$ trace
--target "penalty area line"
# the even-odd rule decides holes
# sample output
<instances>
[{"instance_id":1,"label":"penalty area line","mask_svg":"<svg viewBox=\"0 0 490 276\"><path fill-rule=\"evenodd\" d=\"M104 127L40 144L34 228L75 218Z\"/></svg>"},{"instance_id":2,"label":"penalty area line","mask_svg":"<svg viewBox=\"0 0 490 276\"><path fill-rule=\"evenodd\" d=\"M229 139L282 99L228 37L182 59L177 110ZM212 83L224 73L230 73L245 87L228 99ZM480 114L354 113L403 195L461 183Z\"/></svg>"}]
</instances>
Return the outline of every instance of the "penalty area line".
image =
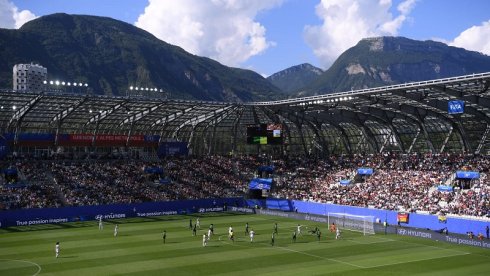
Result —
<instances>
[{"instance_id":1,"label":"penalty area line","mask_svg":"<svg viewBox=\"0 0 490 276\"><path fill-rule=\"evenodd\" d=\"M376 238L379 240L375 241L367 241L369 242L354 240L345 238L344 240L348 242L350 242L360 244L366 244L366 245L371 244L375 244L384 243L393 242L396 241L391 239L385 238Z\"/></svg>"},{"instance_id":2,"label":"penalty area line","mask_svg":"<svg viewBox=\"0 0 490 276\"><path fill-rule=\"evenodd\" d=\"M324 260L326 260L339 263L358 268L365 269L366 267L358 265L343 261L335 259L312 254L296 250L290 249L285 247L277 246L265 247L263 248L269 249L273 249L287 251L312 257ZM220 235L218 240L220 241L220 242L234 246L237 246L251 248L251 246L236 244L228 242L221 240L222 235L221 237ZM255 244L264 244L259 242L258 242Z\"/></svg>"},{"instance_id":3,"label":"penalty area line","mask_svg":"<svg viewBox=\"0 0 490 276\"><path fill-rule=\"evenodd\" d=\"M0 259L0 261L8 261L21 262L35 265L38 269L38 271L34 274L33 275L33 276L37 276L41 271L42 270L40 265L34 262L25 260L11 259Z\"/></svg>"}]
</instances>

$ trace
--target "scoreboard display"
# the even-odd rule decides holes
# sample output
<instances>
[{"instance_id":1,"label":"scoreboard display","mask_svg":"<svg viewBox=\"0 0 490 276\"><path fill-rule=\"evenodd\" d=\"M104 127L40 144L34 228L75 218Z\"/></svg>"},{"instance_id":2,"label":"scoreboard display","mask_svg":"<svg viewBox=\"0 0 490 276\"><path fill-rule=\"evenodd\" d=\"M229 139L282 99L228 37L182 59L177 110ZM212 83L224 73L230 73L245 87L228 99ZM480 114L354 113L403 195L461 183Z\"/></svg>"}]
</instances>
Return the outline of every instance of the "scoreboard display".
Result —
<instances>
[{"instance_id":1,"label":"scoreboard display","mask_svg":"<svg viewBox=\"0 0 490 276\"><path fill-rule=\"evenodd\" d=\"M279 145L283 144L283 124L261 124L259 125L251 125L247 126L247 144L272 145Z\"/></svg>"}]
</instances>

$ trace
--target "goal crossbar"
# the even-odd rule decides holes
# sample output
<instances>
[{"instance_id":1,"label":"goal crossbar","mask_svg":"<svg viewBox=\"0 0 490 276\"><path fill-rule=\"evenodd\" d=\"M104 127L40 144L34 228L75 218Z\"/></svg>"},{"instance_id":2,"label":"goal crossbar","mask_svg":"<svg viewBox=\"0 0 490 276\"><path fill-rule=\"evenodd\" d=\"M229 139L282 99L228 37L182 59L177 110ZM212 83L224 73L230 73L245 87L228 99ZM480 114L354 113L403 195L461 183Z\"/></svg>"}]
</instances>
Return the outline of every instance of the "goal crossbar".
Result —
<instances>
[{"instance_id":1,"label":"goal crossbar","mask_svg":"<svg viewBox=\"0 0 490 276\"><path fill-rule=\"evenodd\" d=\"M375 234L374 229L374 216L364 216L356 215L345 213L328 213L328 223L330 226L333 222L334 224L341 229L346 229L351 231L360 232L366 235L371 234Z\"/></svg>"}]
</instances>

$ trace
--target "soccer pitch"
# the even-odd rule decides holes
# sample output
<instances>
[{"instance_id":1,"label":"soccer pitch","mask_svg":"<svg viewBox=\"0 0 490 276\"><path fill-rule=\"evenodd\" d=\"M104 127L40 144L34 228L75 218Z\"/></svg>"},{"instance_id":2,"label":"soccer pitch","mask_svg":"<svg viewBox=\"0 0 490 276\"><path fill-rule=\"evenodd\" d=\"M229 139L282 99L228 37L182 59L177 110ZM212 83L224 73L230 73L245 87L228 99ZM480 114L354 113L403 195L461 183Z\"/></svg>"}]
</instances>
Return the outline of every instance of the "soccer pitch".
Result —
<instances>
[{"instance_id":1,"label":"soccer pitch","mask_svg":"<svg viewBox=\"0 0 490 276\"><path fill-rule=\"evenodd\" d=\"M218 213L200 215L201 228L194 237L189 227L189 218L195 223L197 216L172 216L104 221L104 230L99 230L97 221L49 225L26 226L0 230L0 275L107 275L118 274L143 275L338 275L490 275L490 250L427 240L393 235L379 235L364 236L356 232L343 231L341 240L335 240L335 235L328 230L325 224L269 216ZM202 236L212 222L216 231L206 247L202 247ZM244 232L246 221L256 233L255 240L252 244ZM292 234L298 224L302 225L302 235L298 235L296 243L292 243ZM274 247L270 243L275 221L279 224ZM307 231L312 230L317 225L322 233L320 241ZM231 242L227 235L230 225L234 229L236 240ZM60 241L60 257L55 259L55 244ZM115 222L119 225L118 237L113 236ZM164 228L167 233L165 245L162 238Z\"/></svg>"}]
</instances>

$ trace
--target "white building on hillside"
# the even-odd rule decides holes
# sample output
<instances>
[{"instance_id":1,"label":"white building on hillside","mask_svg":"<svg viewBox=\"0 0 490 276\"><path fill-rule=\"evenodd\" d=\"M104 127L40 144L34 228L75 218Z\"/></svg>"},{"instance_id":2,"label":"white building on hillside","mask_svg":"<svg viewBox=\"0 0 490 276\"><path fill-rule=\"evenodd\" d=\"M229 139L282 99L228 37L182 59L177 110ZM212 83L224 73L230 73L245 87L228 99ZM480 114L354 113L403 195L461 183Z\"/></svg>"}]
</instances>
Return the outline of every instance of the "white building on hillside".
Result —
<instances>
[{"instance_id":1,"label":"white building on hillside","mask_svg":"<svg viewBox=\"0 0 490 276\"><path fill-rule=\"evenodd\" d=\"M14 65L13 70L13 90L18 91L42 91L44 83L47 79L47 68L40 65L31 63L32 64L18 64Z\"/></svg>"}]
</instances>

